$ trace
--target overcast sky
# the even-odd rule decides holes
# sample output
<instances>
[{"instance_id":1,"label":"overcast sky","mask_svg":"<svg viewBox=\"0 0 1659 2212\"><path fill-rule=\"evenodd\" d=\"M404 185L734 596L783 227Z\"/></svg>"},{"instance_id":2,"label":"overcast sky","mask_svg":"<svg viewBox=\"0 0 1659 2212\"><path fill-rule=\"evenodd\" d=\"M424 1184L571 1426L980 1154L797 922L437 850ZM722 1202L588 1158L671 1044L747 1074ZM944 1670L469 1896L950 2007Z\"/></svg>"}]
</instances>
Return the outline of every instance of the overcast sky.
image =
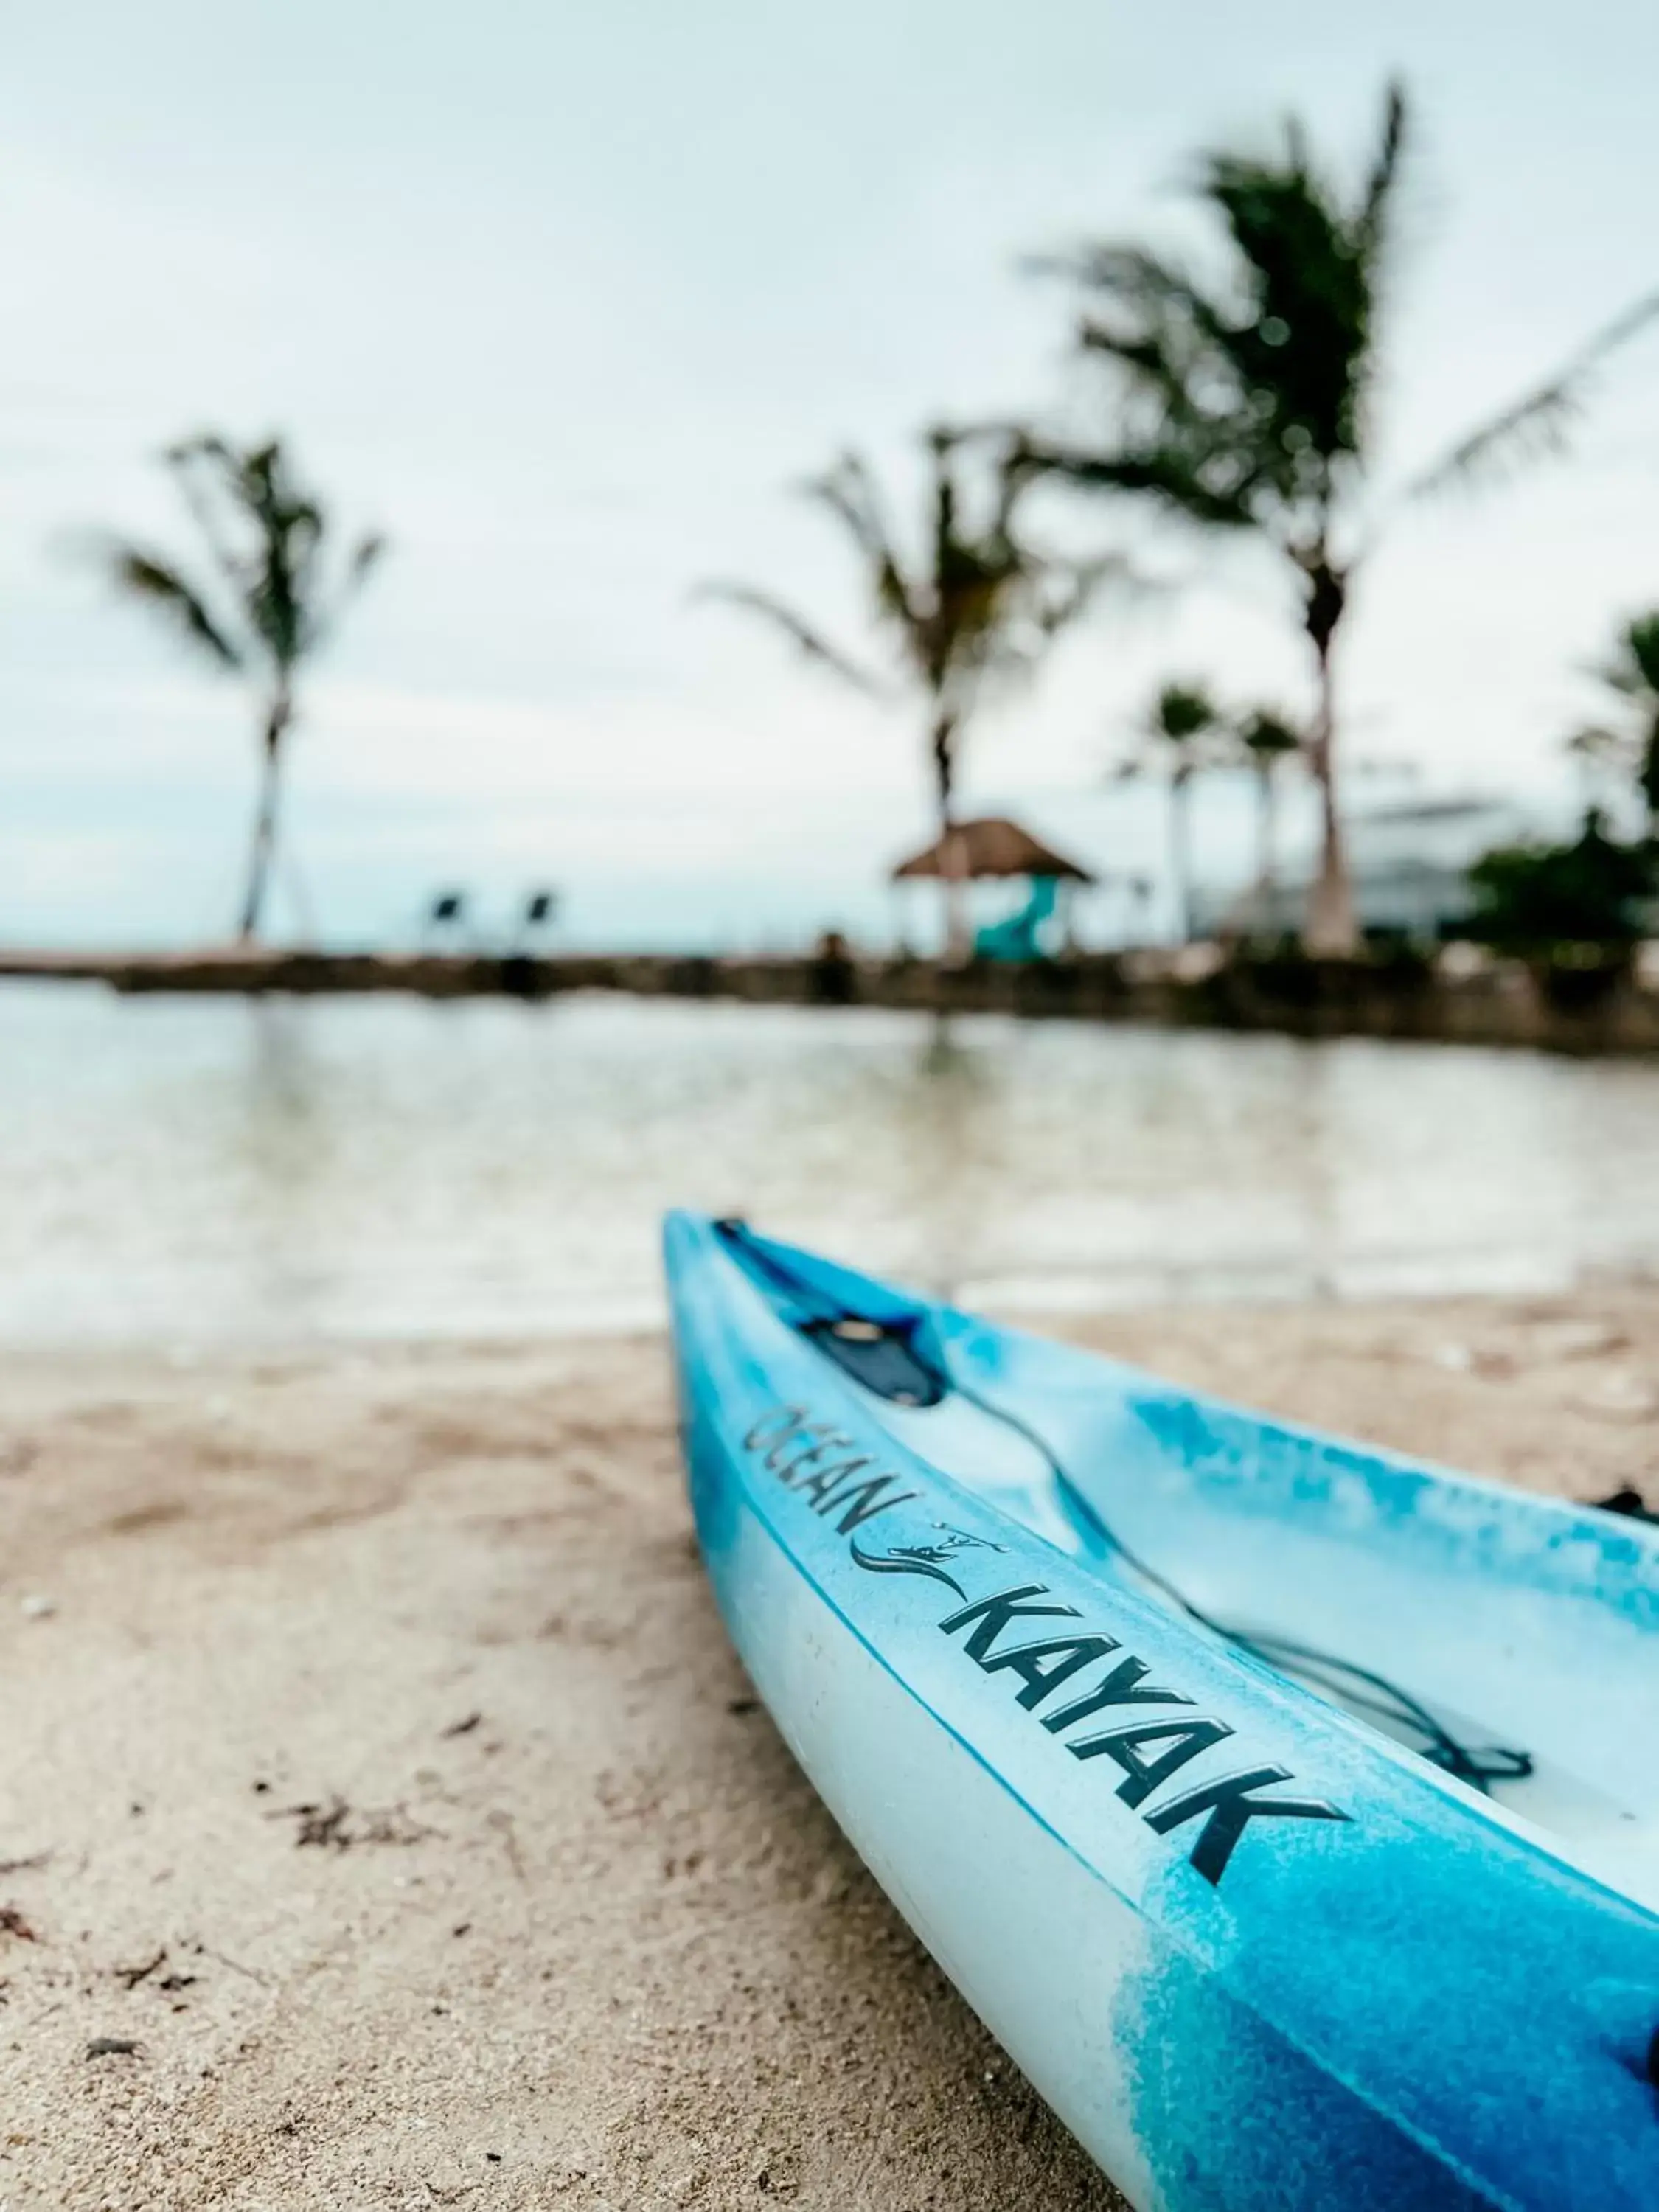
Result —
<instances>
[{"instance_id":1,"label":"overcast sky","mask_svg":"<svg viewBox=\"0 0 1659 2212\"><path fill-rule=\"evenodd\" d=\"M1204 0L1154 9L1105 0L839 0L833 9L786 0L474 0L465 9L276 0L76 1L9 15L0 43L8 341L0 382L0 936L64 939L217 932L232 915L252 781L247 702L106 594L76 549L76 532L106 525L188 546L155 452L189 428L284 434L343 522L384 526L394 550L311 688L291 783L293 851L313 911L331 934L404 930L434 884L470 883L496 911L538 879L566 887L571 931L586 940L764 939L879 915L878 873L927 824L913 720L835 692L732 613L687 603L699 575L741 573L783 589L854 641L859 607L842 544L787 487L853 442L904 483L914 430L930 417L1037 406L1061 390L1065 303L1015 267L1030 251L1093 233L1180 237L1182 156L1300 108L1323 144L1356 159L1390 69L1408 76L1419 118L1387 404L1390 454L1402 471L1541 372L1659 274L1659 13L1648 0L1409 0L1363 11L1316 0ZM1607 374L1572 459L1491 498L1404 518L1363 587L1347 672L1356 752L1419 762L1430 785L1546 790L1556 739L1590 703L1578 672L1623 611L1659 601L1659 332ZM1100 770L1125 720L1159 675L1191 670L1294 702L1301 662L1276 580L1240 565L1158 609L1108 618L1063 652L1037 693L989 719L971 743L965 798L1018 811L1108 867L1145 865L1150 799L1103 795ZM1234 854L1222 794L1207 831L1217 866Z\"/></svg>"}]
</instances>

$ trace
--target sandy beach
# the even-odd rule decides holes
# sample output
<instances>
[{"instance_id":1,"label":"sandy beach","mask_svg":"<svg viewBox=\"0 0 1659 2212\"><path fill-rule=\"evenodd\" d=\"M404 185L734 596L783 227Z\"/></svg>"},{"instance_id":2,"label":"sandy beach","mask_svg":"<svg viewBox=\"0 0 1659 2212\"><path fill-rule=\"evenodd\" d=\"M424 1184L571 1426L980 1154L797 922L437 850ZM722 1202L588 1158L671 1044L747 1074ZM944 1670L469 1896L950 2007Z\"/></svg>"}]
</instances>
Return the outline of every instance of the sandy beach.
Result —
<instances>
[{"instance_id":1,"label":"sandy beach","mask_svg":"<svg viewBox=\"0 0 1659 2212\"><path fill-rule=\"evenodd\" d=\"M0 1384L0 1636L8 1742L0 1797L0 2206L36 2208L501 2207L818 2206L846 2212L1080 2212L1119 2203L930 1964L836 1832L749 1692L702 1579L682 1490L662 1342L637 1338L538 1344L12 1358ZM1563 1300L1180 1311L1066 1325L1088 1340L1259 1405L1534 1486L1594 1498L1628 1483L1659 1499L1659 1291L1607 1288Z\"/></svg>"}]
</instances>

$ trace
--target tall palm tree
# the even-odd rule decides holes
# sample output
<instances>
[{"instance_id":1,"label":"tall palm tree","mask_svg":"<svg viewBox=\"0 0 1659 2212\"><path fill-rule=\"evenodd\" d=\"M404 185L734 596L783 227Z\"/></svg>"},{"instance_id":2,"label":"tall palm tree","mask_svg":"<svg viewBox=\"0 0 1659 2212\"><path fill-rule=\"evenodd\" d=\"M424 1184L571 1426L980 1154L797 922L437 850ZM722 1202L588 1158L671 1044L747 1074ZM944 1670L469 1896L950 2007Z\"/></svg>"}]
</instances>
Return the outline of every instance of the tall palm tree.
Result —
<instances>
[{"instance_id":1,"label":"tall palm tree","mask_svg":"<svg viewBox=\"0 0 1659 2212\"><path fill-rule=\"evenodd\" d=\"M1229 731L1225 717L1206 684L1192 679L1170 682L1162 686L1135 729L1135 749L1117 771L1122 778L1133 778L1151 772L1163 776L1168 793L1169 862L1181 942L1189 943L1193 933L1189 801L1192 782L1200 772L1225 764L1229 757Z\"/></svg>"},{"instance_id":2,"label":"tall palm tree","mask_svg":"<svg viewBox=\"0 0 1659 2212\"><path fill-rule=\"evenodd\" d=\"M1257 795L1257 849L1255 874L1249 902L1251 919L1259 924L1272 913L1277 882L1279 770L1287 761L1305 756L1306 742L1303 733L1285 715L1270 708L1258 708L1242 715L1234 726L1242 760L1255 778Z\"/></svg>"},{"instance_id":3,"label":"tall palm tree","mask_svg":"<svg viewBox=\"0 0 1659 2212\"><path fill-rule=\"evenodd\" d=\"M1349 954L1358 944L1336 796L1334 656L1357 568L1371 544L1381 511L1372 493L1383 338L1395 256L1396 209L1409 128L1407 95L1396 83L1388 88L1376 139L1358 190L1350 193L1317 162L1301 123L1291 119L1277 152L1209 151L1198 162L1195 197L1219 228L1224 255L1212 276L1135 245L1101 244L1055 262L1084 294L1079 349L1108 369L1117 413L1103 441L1079 446L1027 437L1015 454L1018 471L1047 471L1079 484L1140 495L1206 530L1254 533L1286 563L1297 588L1316 685L1307 754L1322 799L1322 860L1310 904L1305 938L1316 954ZM1423 496L1559 444L1593 369L1659 312L1656 293L1619 317L1547 380L1457 442L1442 459L1404 486L1402 496Z\"/></svg>"},{"instance_id":4,"label":"tall palm tree","mask_svg":"<svg viewBox=\"0 0 1659 2212\"><path fill-rule=\"evenodd\" d=\"M373 532L358 538L331 577L323 554L329 526L320 504L299 487L280 440L242 450L211 433L181 441L165 454L203 541L205 581L155 551L122 541L112 544L106 558L118 587L152 605L216 666L248 677L259 700L260 758L258 793L239 932L245 942L258 933L276 843L281 768L285 742L297 716L296 683L301 668L328 639L343 605L381 556L386 541Z\"/></svg>"},{"instance_id":5,"label":"tall palm tree","mask_svg":"<svg viewBox=\"0 0 1659 2212\"><path fill-rule=\"evenodd\" d=\"M1650 823L1659 816L1659 608L1626 621L1618 633L1613 652L1593 672L1614 696L1619 719L1613 726L1599 725L1580 729L1568 741L1572 750L1611 765L1635 782L1647 808Z\"/></svg>"},{"instance_id":6,"label":"tall palm tree","mask_svg":"<svg viewBox=\"0 0 1659 2212\"><path fill-rule=\"evenodd\" d=\"M1098 586L1121 563L1112 560L1078 562L1045 555L1014 534L1012 514L1020 488L1009 472L988 471L977 498L981 520L965 514L970 495L963 464L979 434L935 428L925 435L930 472L921 557L908 562L897 548L871 472L859 455L848 453L803 488L807 496L833 515L850 538L863 569L870 615L902 685L919 694L925 706L928 759L946 868L947 933L952 955L963 951L965 938L961 878L950 873L954 807L963 742L969 721L995 684L1031 673L1046 647L1084 611ZM808 658L868 694L886 694L890 681L830 642L817 629L769 591L721 580L701 587L702 593L749 610L783 632Z\"/></svg>"}]
</instances>

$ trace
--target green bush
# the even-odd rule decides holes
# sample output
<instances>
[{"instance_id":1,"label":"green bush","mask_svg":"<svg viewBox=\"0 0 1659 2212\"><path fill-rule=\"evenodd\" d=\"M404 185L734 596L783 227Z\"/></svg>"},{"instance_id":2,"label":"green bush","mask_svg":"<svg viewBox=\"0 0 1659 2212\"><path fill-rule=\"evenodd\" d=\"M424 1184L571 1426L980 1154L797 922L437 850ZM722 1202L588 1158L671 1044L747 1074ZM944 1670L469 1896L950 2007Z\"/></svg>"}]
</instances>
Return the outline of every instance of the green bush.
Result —
<instances>
[{"instance_id":1,"label":"green bush","mask_svg":"<svg viewBox=\"0 0 1659 2212\"><path fill-rule=\"evenodd\" d=\"M1557 846L1537 842L1493 849L1470 869L1476 909L1463 933L1506 952L1536 955L1564 945L1630 945L1644 934L1649 923L1649 908L1659 883L1652 842L1626 845L1607 836L1604 817L1592 811L1577 840Z\"/></svg>"}]
</instances>

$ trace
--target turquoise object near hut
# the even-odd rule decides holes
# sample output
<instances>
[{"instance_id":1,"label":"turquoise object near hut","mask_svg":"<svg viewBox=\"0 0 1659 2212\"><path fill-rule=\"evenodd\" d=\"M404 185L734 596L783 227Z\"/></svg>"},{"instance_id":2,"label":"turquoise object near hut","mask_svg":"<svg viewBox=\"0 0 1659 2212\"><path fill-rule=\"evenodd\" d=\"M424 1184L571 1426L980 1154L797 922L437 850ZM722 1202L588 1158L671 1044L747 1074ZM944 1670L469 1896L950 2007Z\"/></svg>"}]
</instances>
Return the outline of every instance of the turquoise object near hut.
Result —
<instances>
[{"instance_id":1,"label":"turquoise object near hut","mask_svg":"<svg viewBox=\"0 0 1659 2212\"><path fill-rule=\"evenodd\" d=\"M1006 962L1029 961L1042 957L1041 931L1056 913L1060 886L1054 878L1042 877L1033 880L1026 904L1012 915L981 928L976 933L974 948L976 957Z\"/></svg>"}]
</instances>

